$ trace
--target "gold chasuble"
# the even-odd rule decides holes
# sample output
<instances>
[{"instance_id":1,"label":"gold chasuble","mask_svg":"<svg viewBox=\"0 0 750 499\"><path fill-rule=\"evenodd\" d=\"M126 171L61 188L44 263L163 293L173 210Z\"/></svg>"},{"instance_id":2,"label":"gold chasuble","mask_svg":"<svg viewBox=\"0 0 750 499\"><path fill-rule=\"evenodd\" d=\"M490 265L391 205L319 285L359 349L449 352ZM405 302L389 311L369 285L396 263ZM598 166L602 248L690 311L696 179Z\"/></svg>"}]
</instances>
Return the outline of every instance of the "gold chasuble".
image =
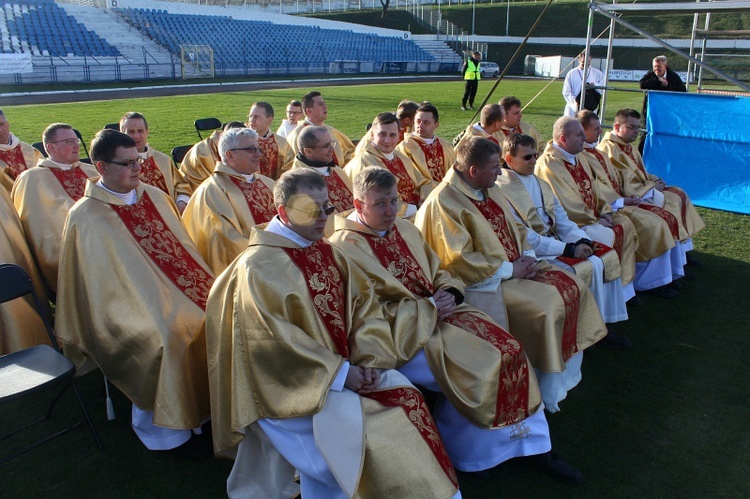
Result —
<instances>
[{"instance_id":1,"label":"gold chasuble","mask_svg":"<svg viewBox=\"0 0 750 499\"><path fill-rule=\"evenodd\" d=\"M258 146L261 151L260 166L260 174L271 179L276 180L286 171L291 168L294 157L294 153L284 137L275 134L269 130L266 137L262 137L258 136Z\"/></svg>"},{"instance_id":2,"label":"gold chasuble","mask_svg":"<svg viewBox=\"0 0 750 499\"><path fill-rule=\"evenodd\" d=\"M613 246L620 260L623 284L629 284L635 277L636 252L638 247L638 234L629 218L612 210L610 205L599 191L599 185L587 162L582 162L578 154L575 165L566 161L562 153L550 142L536 163L535 174L548 183L570 220L582 228L598 223L601 215L612 214L612 230L615 236Z\"/></svg>"},{"instance_id":3,"label":"gold chasuble","mask_svg":"<svg viewBox=\"0 0 750 499\"><path fill-rule=\"evenodd\" d=\"M549 237L561 240L557 233L558 229L554 206L554 194L551 188L543 179L536 177L541 193L543 206L537 207L527 189L518 177L517 173L509 169L504 169L502 175L498 176L496 182L505 197L522 219L525 226L544 237ZM621 276L620 261L616 253L612 248L600 243L594 242L594 256L601 258L604 264L604 281L609 282ZM574 268L576 275L590 287L593 275L593 268L588 259L581 259L559 256L557 259ZM541 213L545 214L547 220L542 220Z\"/></svg>"},{"instance_id":4,"label":"gold chasuble","mask_svg":"<svg viewBox=\"0 0 750 499\"><path fill-rule=\"evenodd\" d=\"M43 159L43 155L34 147L18 139L10 132L10 144L0 144L0 186L5 187L9 195L15 181L22 172L35 166L39 160Z\"/></svg>"},{"instance_id":5,"label":"gold chasuble","mask_svg":"<svg viewBox=\"0 0 750 499\"><path fill-rule=\"evenodd\" d=\"M183 214L183 223L201 255L216 276L220 274L247 246L251 228L256 225L270 221L277 212L273 202L273 181L261 175L255 174L252 182L247 181L242 175L223 163L218 163L213 174L197 188Z\"/></svg>"},{"instance_id":6,"label":"gold chasuble","mask_svg":"<svg viewBox=\"0 0 750 499\"><path fill-rule=\"evenodd\" d=\"M145 161L141 166L140 181L158 188L170 196L176 203L177 195L185 195L190 197L192 190L183 174L175 165L171 157L150 147L147 148Z\"/></svg>"},{"instance_id":7,"label":"gold chasuble","mask_svg":"<svg viewBox=\"0 0 750 499\"><path fill-rule=\"evenodd\" d=\"M637 206L623 206L616 212L623 214L630 219L638 235L638 247L636 251L636 261L643 262L656 258L674 247L675 241L679 239L679 222L668 210L643 202ZM587 147L584 152L579 155L579 160L587 165L598 183L599 193L606 202L610 204L623 197L619 173L609 160L597 149Z\"/></svg>"},{"instance_id":8,"label":"gold chasuble","mask_svg":"<svg viewBox=\"0 0 750 499\"><path fill-rule=\"evenodd\" d=\"M375 166L387 169L397 177L398 192L402 202L417 206L421 204L437 183L433 181L418 170L410 159L395 149L393 159L386 158L371 142L365 148L364 152L351 160L344 169L346 173L352 181L360 171L369 166Z\"/></svg>"},{"instance_id":9,"label":"gold chasuble","mask_svg":"<svg viewBox=\"0 0 750 499\"><path fill-rule=\"evenodd\" d=\"M154 411L153 424L169 428L190 429L199 426L210 414L204 329L205 304L213 278L183 227L175 206L168 196L156 188L142 184L136 190L138 201L130 206L97 185L92 178L86 187L86 196L70 210L63 236L56 324L57 333L66 354L82 371L91 366L90 360L140 409Z\"/></svg>"},{"instance_id":10,"label":"gold chasuble","mask_svg":"<svg viewBox=\"0 0 750 499\"><path fill-rule=\"evenodd\" d=\"M455 154L450 143L441 138L435 136L433 141L430 145L422 138L414 134L410 134L397 146L397 150L410 159L423 176L436 182L440 182L444 178L445 174L455 161Z\"/></svg>"},{"instance_id":11,"label":"gold chasuble","mask_svg":"<svg viewBox=\"0 0 750 499\"><path fill-rule=\"evenodd\" d=\"M502 148L502 139L498 140L498 139L495 135L489 134L482 129L481 130L476 127L475 124L472 124L467 126L467 127L461 138L454 148L454 152L458 145L469 137L476 136L484 138L490 140Z\"/></svg>"},{"instance_id":12,"label":"gold chasuble","mask_svg":"<svg viewBox=\"0 0 750 499\"><path fill-rule=\"evenodd\" d=\"M612 132L607 132L597 148L607 157L619 171L621 178L621 188L625 196L636 196L643 197L650 189L654 188L654 182L660 179L656 176L647 172L639 151L631 145L625 143ZM680 223L680 241L694 236L706 227L686 193L677 187L670 186L661 191L665 199L663 208L672 213Z\"/></svg>"},{"instance_id":13,"label":"gold chasuble","mask_svg":"<svg viewBox=\"0 0 750 499\"><path fill-rule=\"evenodd\" d=\"M515 133L528 135L535 139L537 146L537 150L539 154L542 154L546 146L546 142L542 138L535 126L522 120L519 125L513 128L508 127L505 125L502 126L501 130L495 133L495 136L499 141L500 146L502 147L506 138Z\"/></svg>"},{"instance_id":14,"label":"gold chasuble","mask_svg":"<svg viewBox=\"0 0 750 499\"><path fill-rule=\"evenodd\" d=\"M196 144L187 152L180 166L180 169L189 185L190 192L194 192L201 183L212 174L217 163L221 161L220 155L218 149L218 144L221 134L219 131L214 131L211 136Z\"/></svg>"},{"instance_id":15,"label":"gold chasuble","mask_svg":"<svg viewBox=\"0 0 750 499\"><path fill-rule=\"evenodd\" d=\"M27 297L0 304L0 356L40 344L49 344L49 338L41 319L38 314L32 296ZM19 266L25 270L31 279L34 289L43 305L47 305L47 292L28 246L20 220L8 194L4 189L0 189L0 252L0 263L11 263Z\"/></svg>"},{"instance_id":16,"label":"gold chasuble","mask_svg":"<svg viewBox=\"0 0 750 499\"><path fill-rule=\"evenodd\" d=\"M323 240L303 249L284 236L252 228L248 247L217 280L209 296L206 327L208 349L214 445L218 455L231 455L243 438L253 438L244 428L262 418L284 419L299 417L314 417L329 407L328 398L352 397L354 391L331 392L330 387L346 359L356 366L392 369L397 363L388 323L384 319L366 276L339 250ZM448 498L455 494L457 486L456 476L428 409L419 392L410 385L380 389L354 400L363 417L362 452L353 492L353 497L403 497ZM340 463L327 461L338 480Z\"/></svg>"},{"instance_id":17,"label":"gold chasuble","mask_svg":"<svg viewBox=\"0 0 750 499\"><path fill-rule=\"evenodd\" d=\"M536 379L520 343L483 313L466 304L459 305L450 317L442 321L437 319L437 311L429 299L439 289L454 288L463 293L462 284L440 268L440 261L416 228L409 222L397 219L392 231L381 237L360 223L336 216L336 231L330 241L342 249L371 279L385 316L390 324L399 357L399 365L409 361L423 348L432 373L449 401L476 426L490 428L514 424L536 412L541 400Z\"/></svg>"},{"instance_id":18,"label":"gold chasuble","mask_svg":"<svg viewBox=\"0 0 750 499\"><path fill-rule=\"evenodd\" d=\"M417 213L415 224L441 259L441 265L466 286L477 284L493 276L504 262L513 262L528 248L523 227L515 223L508 204L497 186L482 192L486 199L482 199L452 169ZM508 317L510 333L520 341L533 366L545 372L562 372L565 368L564 363L575 353L586 348L605 336L606 329L594 300L585 283L570 273L556 269L545 262L538 262L539 271L533 280L511 278L502 282L501 287Z\"/></svg>"},{"instance_id":19,"label":"gold chasuble","mask_svg":"<svg viewBox=\"0 0 750 499\"><path fill-rule=\"evenodd\" d=\"M350 138L338 130L327 124L323 124L330 134L335 143L333 160L336 165L343 168L354 156L355 147ZM287 142L291 148L295 156L299 153L297 141L297 137L302 128L314 124L305 119L304 121L298 122L298 126L290 132L287 138Z\"/></svg>"},{"instance_id":20,"label":"gold chasuble","mask_svg":"<svg viewBox=\"0 0 750 499\"><path fill-rule=\"evenodd\" d=\"M11 196L22 223L29 247L48 288L56 293L58 281L58 266L63 228L68 211L84 194L87 178L98 176L94 166L78 162L66 171L55 162L46 159L38 163L38 168L33 168L21 174L14 185Z\"/></svg>"},{"instance_id":21,"label":"gold chasuble","mask_svg":"<svg viewBox=\"0 0 750 499\"><path fill-rule=\"evenodd\" d=\"M338 166L327 167L328 175L322 175L326 183L328 191L328 196L331 203L336 209L336 213L343 214L347 213L354 208L353 201L353 194L352 181L342 168ZM293 162L293 168L310 168L316 171L320 170L309 166L295 158Z\"/></svg>"}]
</instances>

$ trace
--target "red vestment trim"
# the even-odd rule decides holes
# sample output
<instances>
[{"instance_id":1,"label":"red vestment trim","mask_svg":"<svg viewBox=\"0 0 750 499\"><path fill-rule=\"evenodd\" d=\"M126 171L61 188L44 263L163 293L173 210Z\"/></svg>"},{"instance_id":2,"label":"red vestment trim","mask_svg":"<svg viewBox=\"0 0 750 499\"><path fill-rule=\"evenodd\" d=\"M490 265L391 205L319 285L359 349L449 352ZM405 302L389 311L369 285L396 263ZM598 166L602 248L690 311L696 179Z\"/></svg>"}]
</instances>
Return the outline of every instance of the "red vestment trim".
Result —
<instances>
[{"instance_id":1,"label":"red vestment trim","mask_svg":"<svg viewBox=\"0 0 750 499\"><path fill-rule=\"evenodd\" d=\"M433 180L441 182L445 174L445 160L443 148L439 140L436 137L431 145L419 140L416 141L423 152L425 156L427 168Z\"/></svg>"},{"instance_id":2,"label":"red vestment trim","mask_svg":"<svg viewBox=\"0 0 750 499\"><path fill-rule=\"evenodd\" d=\"M110 204L110 206L120 218L138 245L161 271L181 292L198 306L205 311L207 297L214 279L188 251L169 228L151 199L148 193L144 192L142 198L132 205L118 205Z\"/></svg>"},{"instance_id":3,"label":"red vestment trim","mask_svg":"<svg viewBox=\"0 0 750 499\"><path fill-rule=\"evenodd\" d=\"M83 197L87 179L87 174L79 167L74 167L68 170L64 170L59 168L47 168L54 175L68 195L74 200L77 201Z\"/></svg>"},{"instance_id":4,"label":"red vestment trim","mask_svg":"<svg viewBox=\"0 0 750 499\"><path fill-rule=\"evenodd\" d=\"M602 167L613 188L614 188L618 195L624 198L622 190L618 182L611 175L609 170L605 159L601 152L593 148L588 148L584 150L589 153L595 157Z\"/></svg>"},{"instance_id":5,"label":"red vestment trim","mask_svg":"<svg viewBox=\"0 0 750 499\"><path fill-rule=\"evenodd\" d=\"M407 243L400 234L395 225L388 234L382 237L375 235L367 234L365 238L381 265L405 286L410 292L419 297L426 298L433 296L434 292L434 287L422 270Z\"/></svg>"},{"instance_id":6,"label":"red vestment trim","mask_svg":"<svg viewBox=\"0 0 750 499\"><path fill-rule=\"evenodd\" d=\"M577 185L579 194L586 206L593 211L595 218L599 216L592 190L592 183L590 178L583 168L578 160L577 160L575 165L566 161L563 162L566 169Z\"/></svg>"},{"instance_id":7,"label":"red vestment trim","mask_svg":"<svg viewBox=\"0 0 750 499\"><path fill-rule=\"evenodd\" d=\"M510 262L514 261L520 256L520 252L517 246L517 242L513 237L507 223L507 219L501 207L493 200L488 196L485 201L478 201L471 199L470 200L476 207L488 222L502 245Z\"/></svg>"},{"instance_id":8,"label":"red vestment trim","mask_svg":"<svg viewBox=\"0 0 750 499\"><path fill-rule=\"evenodd\" d=\"M353 201L353 195L344 181L336 172L332 167L328 176L324 176L325 182L327 186L329 199L336 209L336 213L342 213L354 208Z\"/></svg>"},{"instance_id":9,"label":"red vestment trim","mask_svg":"<svg viewBox=\"0 0 750 499\"><path fill-rule=\"evenodd\" d=\"M661 218L667 223L672 236L675 240L679 240L679 223L676 217L669 211L654 205L642 203L636 207L658 215Z\"/></svg>"},{"instance_id":10,"label":"red vestment trim","mask_svg":"<svg viewBox=\"0 0 750 499\"><path fill-rule=\"evenodd\" d=\"M303 274L313 304L320 319L324 325L339 354L348 360L349 356L348 336L345 327L345 310L346 288L342 274L335 261L331 245L323 241L318 241L306 248L282 248Z\"/></svg>"},{"instance_id":11,"label":"red vestment trim","mask_svg":"<svg viewBox=\"0 0 750 499\"><path fill-rule=\"evenodd\" d=\"M648 175L642 162L643 161L638 161L633 153L633 149L631 145L626 145L617 143L618 145L623 152L630 157L639 169L648 180Z\"/></svg>"},{"instance_id":12,"label":"red vestment trim","mask_svg":"<svg viewBox=\"0 0 750 499\"><path fill-rule=\"evenodd\" d=\"M506 137L511 136L509 135L517 133L519 134L523 134L523 132L520 126L520 125L508 130L501 128L501 129L505 136Z\"/></svg>"},{"instance_id":13,"label":"red vestment trim","mask_svg":"<svg viewBox=\"0 0 750 499\"><path fill-rule=\"evenodd\" d=\"M624 235L624 227L619 224L613 224L612 227L615 237L613 242L613 246L619 258L622 262L622 254ZM601 244L602 243L596 243Z\"/></svg>"},{"instance_id":14,"label":"red vestment trim","mask_svg":"<svg viewBox=\"0 0 750 499\"><path fill-rule=\"evenodd\" d=\"M405 136L406 130L406 128L399 128L399 139L398 141L399 143L403 141Z\"/></svg>"},{"instance_id":15,"label":"red vestment trim","mask_svg":"<svg viewBox=\"0 0 750 499\"><path fill-rule=\"evenodd\" d=\"M501 354L502 368L499 374L495 421L493 426L505 426L517 423L529 416L528 410L529 390L529 365L523 349L519 342L498 325L469 312L459 312L451 315L445 321L486 341L496 348Z\"/></svg>"},{"instance_id":16,"label":"red vestment trim","mask_svg":"<svg viewBox=\"0 0 750 499\"><path fill-rule=\"evenodd\" d=\"M279 148L277 143L273 134L272 133L266 138L258 137L258 146L261 151L260 164L259 169L261 174L267 177L274 179L278 177L278 162Z\"/></svg>"},{"instance_id":17,"label":"red vestment trim","mask_svg":"<svg viewBox=\"0 0 750 499\"><path fill-rule=\"evenodd\" d=\"M5 151L0 150L0 160L6 164L6 173L11 179L15 180L21 173L27 169L27 167L20 143L17 146L9 150Z\"/></svg>"},{"instance_id":18,"label":"red vestment trim","mask_svg":"<svg viewBox=\"0 0 750 499\"><path fill-rule=\"evenodd\" d=\"M594 251L592 255L593 256L601 257L607 253L613 250L613 248L598 242L593 242L593 247ZM556 259L572 267L574 265L587 260L587 258L579 259L580 258L559 256ZM618 225L613 227L613 231L615 232L615 247L617 244L617 232L614 227L619 227L620 237L620 247L622 240L622 226Z\"/></svg>"},{"instance_id":19,"label":"red vestment trim","mask_svg":"<svg viewBox=\"0 0 750 499\"><path fill-rule=\"evenodd\" d=\"M458 482L455 470L446 451L428 407L421 394L413 387L398 387L377 391L363 396L372 399L386 407L400 407L404 412L407 418L417 430L431 450L446 475L457 488Z\"/></svg>"},{"instance_id":20,"label":"red vestment trim","mask_svg":"<svg viewBox=\"0 0 750 499\"><path fill-rule=\"evenodd\" d=\"M276 210L273 199L273 192L261 181L256 179L251 183L233 176L228 175L229 179L240 189L247 203L255 224L261 224L270 221L276 214Z\"/></svg>"},{"instance_id":21,"label":"red vestment trim","mask_svg":"<svg viewBox=\"0 0 750 499\"><path fill-rule=\"evenodd\" d=\"M664 188L664 190L672 193L677 195L681 200L681 215L683 226L687 227L686 215L688 199L686 193L681 189L673 186L669 186Z\"/></svg>"},{"instance_id":22,"label":"red vestment trim","mask_svg":"<svg viewBox=\"0 0 750 499\"><path fill-rule=\"evenodd\" d=\"M145 159L141 166L141 171L139 177L142 182L158 188L167 194L171 196L171 194L167 185L165 177L159 169L155 161L153 156L152 156Z\"/></svg>"},{"instance_id":23,"label":"red vestment trim","mask_svg":"<svg viewBox=\"0 0 750 499\"><path fill-rule=\"evenodd\" d=\"M563 271L551 269L545 269L539 271L532 280L541 283L555 286L563 300L565 308L565 315L563 327L562 346L563 361L566 362L578 351L577 344L577 334L579 307L580 291L575 281Z\"/></svg>"},{"instance_id":24,"label":"red vestment trim","mask_svg":"<svg viewBox=\"0 0 750 499\"><path fill-rule=\"evenodd\" d=\"M417 190L417 186L408 174L404 165L400 158L395 155L393 160L382 158L386 168L392 172L398 178L398 191L400 196L403 201L409 204L418 205L420 204L420 196Z\"/></svg>"}]
</instances>

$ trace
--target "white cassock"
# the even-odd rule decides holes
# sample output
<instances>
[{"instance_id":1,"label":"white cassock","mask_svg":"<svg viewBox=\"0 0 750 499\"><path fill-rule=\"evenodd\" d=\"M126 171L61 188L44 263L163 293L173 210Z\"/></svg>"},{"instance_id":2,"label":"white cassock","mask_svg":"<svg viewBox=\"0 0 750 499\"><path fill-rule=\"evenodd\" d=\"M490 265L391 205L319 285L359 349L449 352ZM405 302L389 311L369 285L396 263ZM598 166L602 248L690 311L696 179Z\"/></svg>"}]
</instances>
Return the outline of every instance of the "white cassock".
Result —
<instances>
[{"instance_id":1,"label":"white cassock","mask_svg":"<svg viewBox=\"0 0 750 499\"><path fill-rule=\"evenodd\" d=\"M578 111L578 104L576 101L576 97L580 96L583 79L583 69L578 67L569 71L565 77L562 94L566 102L564 112L564 116L574 116ZM589 72L587 82L596 86L604 86L604 74L598 69L593 67L589 67ZM601 90L597 89L595 90L601 94Z\"/></svg>"}]
</instances>

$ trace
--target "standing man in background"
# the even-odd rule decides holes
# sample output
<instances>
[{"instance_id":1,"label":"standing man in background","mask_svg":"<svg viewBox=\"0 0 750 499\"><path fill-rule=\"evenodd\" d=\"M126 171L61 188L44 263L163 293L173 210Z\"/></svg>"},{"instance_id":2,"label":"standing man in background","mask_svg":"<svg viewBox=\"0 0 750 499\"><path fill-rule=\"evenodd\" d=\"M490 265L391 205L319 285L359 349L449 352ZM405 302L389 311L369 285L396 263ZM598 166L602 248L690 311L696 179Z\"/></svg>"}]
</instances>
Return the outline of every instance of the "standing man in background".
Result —
<instances>
[{"instance_id":1,"label":"standing man in background","mask_svg":"<svg viewBox=\"0 0 750 499\"><path fill-rule=\"evenodd\" d=\"M687 90L685 85L677 73L669 68L667 57L663 55L659 55L653 59L653 69L645 74L639 81L639 85L642 90L663 91L686 92ZM647 122L648 92L645 92L642 111L643 121L644 128ZM639 151L642 155L645 141L645 135L641 135L638 147Z\"/></svg>"},{"instance_id":2,"label":"standing man in background","mask_svg":"<svg viewBox=\"0 0 750 499\"><path fill-rule=\"evenodd\" d=\"M478 87L478 83L481 78L479 66L482 57L480 52L475 51L464 63L462 70L463 77L465 81L465 91L462 100L462 110L474 109L473 106Z\"/></svg>"}]
</instances>

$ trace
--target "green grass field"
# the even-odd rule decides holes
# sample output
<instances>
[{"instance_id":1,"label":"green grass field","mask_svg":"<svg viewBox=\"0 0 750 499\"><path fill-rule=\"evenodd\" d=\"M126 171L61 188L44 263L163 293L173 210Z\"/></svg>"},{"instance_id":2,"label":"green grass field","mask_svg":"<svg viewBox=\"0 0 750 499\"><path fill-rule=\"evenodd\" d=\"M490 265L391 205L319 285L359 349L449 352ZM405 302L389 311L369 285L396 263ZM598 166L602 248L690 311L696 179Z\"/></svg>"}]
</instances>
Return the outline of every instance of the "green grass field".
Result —
<instances>
[{"instance_id":1,"label":"green grass field","mask_svg":"<svg viewBox=\"0 0 750 499\"><path fill-rule=\"evenodd\" d=\"M696 255L705 265L694 271L698 280L683 283L679 298L672 300L644 297L641 305L630 310L630 320L614 327L634 340L634 349L622 353L595 347L585 353L583 382L561 403L562 412L548 416L555 450L583 472L587 481L576 487L562 485L514 460L499 467L486 482L459 476L465 498L527 497L696 497L750 497L750 477L747 472L749 444L750 398L748 394L750 354L748 294L746 286L750 279L750 217L700 208L708 228L695 239ZM81 429L13 461L0 465L0 497L222 497L231 462L223 460L186 461L167 453L149 452L141 445L129 427L130 404L120 392L113 395L118 419L106 422L101 375L92 372L79 381L107 450L99 454L86 430ZM244 118L252 101L267 100L282 114L284 104L291 98L299 98L306 90L295 89L166 98L150 98L58 105L12 106L4 107L13 132L28 142L38 141L42 129L54 120L72 123L89 139L97 129L133 109L144 113L151 123L151 145L160 150L198 141L191 121L213 115L224 121ZM462 83L457 81L444 83L322 88L329 107L330 123L357 139L376 112L395 108L400 98L429 99L441 109L441 134L450 138L469 123L470 113L459 111ZM558 81L528 108L526 116L549 139L552 123L564 108ZM545 85L542 81L503 81L491 101L512 93L526 102ZM635 93L612 93L608 106L610 113L625 105L640 109L641 97ZM18 406L1 408L0 420L4 429L29 410ZM58 410L62 420L78 416L68 396ZM0 441L0 455L9 451L18 441ZM491 81L480 83L480 97L489 90Z\"/></svg>"}]
</instances>

